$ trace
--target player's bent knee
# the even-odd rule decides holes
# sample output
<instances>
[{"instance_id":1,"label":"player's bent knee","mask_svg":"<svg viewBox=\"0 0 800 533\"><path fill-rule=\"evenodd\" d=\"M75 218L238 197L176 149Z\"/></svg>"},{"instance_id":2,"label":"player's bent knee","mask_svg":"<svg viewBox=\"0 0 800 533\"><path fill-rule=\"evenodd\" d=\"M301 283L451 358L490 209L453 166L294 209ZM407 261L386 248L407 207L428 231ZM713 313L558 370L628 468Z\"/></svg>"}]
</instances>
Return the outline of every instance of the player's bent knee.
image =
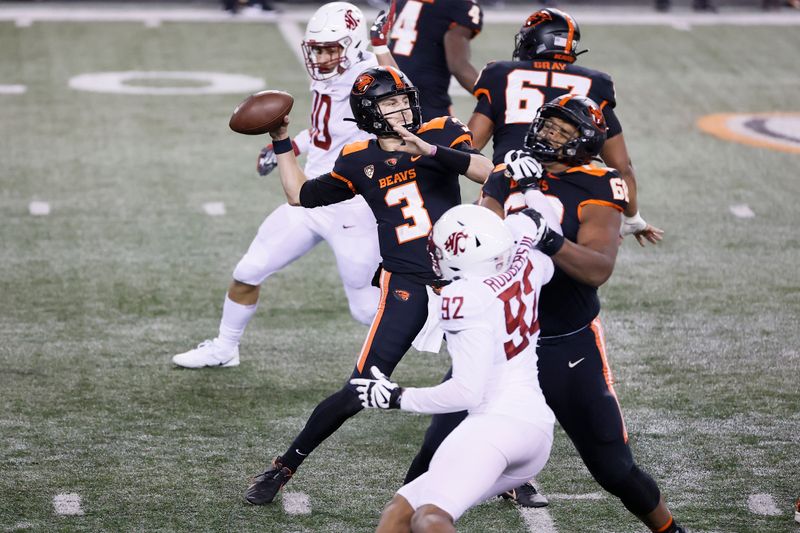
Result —
<instances>
[{"instance_id":1,"label":"player's bent knee","mask_svg":"<svg viewBox=\"0 0 800 533\"><path fill-rule=\"evenodd\" d=\"M396 494L386 506L382 514L377 528L375 533L407 533L411 531L411 519L414 513L414 509L403 496Z\"/></svg>"},{"instance_id":2,"label":"player's bent knee","mask_svg":"<svg viewBox=\"0 0 800 533\"><path fill-rule=\"evenodd\" d=\"M427 504L418 508L412 517L411 524L411 531L415 533L434 533L455 532L454 522L451 516L446 512L435 505Z\"/></svg>"},{"instance_id":3,"label":"player's bent knee","mask_svg":"<svg viewBox=\"0 0 800 533\"><path fill-rule=\"evenodd\" d=\"M658 506L661 497L659 488L651 476L634 464L627 475L611 483L601 485L612 494L619 498L625 507L633 514L637 516L643 516L649 514Z\"/></svg>"},{"instance_id":4,"label":"player's bent knee","mask_svg":"<svg viewBox=\"0 0 800 533\"><path fill-rule=\"evenodd\" d=\"M235 282L251 286L260 286L267 277L276 270L266 265L254 262L250 260L245 256L239 261L234 270L232 276Z\"/></svg>"}]
</instances>

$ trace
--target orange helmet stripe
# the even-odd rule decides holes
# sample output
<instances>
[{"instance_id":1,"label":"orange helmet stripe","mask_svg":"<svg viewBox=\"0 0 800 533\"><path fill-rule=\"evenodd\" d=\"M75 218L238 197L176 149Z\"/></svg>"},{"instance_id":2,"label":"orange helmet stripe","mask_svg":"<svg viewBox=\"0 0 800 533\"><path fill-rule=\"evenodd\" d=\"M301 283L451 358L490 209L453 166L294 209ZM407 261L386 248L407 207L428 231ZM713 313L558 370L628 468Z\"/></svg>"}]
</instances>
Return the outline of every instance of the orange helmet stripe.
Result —
<instances>
[{"instance_id":1,"label":"orange helmet stripe","mask_svg":"<svg viewBox=\"0 0 800 533\"><path fill-rule=\"evenodd\" d=\"M399 75L395 68L391 66L385 66L386 70L391 74L395 82L397 88L400 89L405 87L405 85Z\"/></svg>"},{"instance_id":2,"label":"orange helmet stripe","mask_svg":"<svg viewBox=\"0 0 800 533\"><path fill-rule=\"evenodd\" d=\"M558 105L563 107L564 106L565 106L568 101L572 99L574 95L570 94L568 94L558 102Z\"/></svg>"},{"instance_id":3,"label":"orange helmet stripe","mask_svg":"<svg viewBox=\"0 0 800 533\"><path fill-rule=\"evenodd\" d=\"M574 37L575 30L575 26L571 16L568 15L565 17L567 22L569 30L568 31L567 41L565 49L566 54L572 53L572 45Z\"/></svg>"}]
</instances>

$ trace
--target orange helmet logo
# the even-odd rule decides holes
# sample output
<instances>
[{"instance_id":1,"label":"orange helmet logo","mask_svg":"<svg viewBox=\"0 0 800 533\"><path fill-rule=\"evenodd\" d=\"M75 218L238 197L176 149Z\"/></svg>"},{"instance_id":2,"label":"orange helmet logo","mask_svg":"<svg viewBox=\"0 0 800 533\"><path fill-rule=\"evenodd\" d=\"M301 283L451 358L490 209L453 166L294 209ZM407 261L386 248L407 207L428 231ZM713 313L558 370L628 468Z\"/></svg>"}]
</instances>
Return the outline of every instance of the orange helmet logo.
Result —
<instances>
[{"instance_id":1,"label":"orange helmet logo","mask_svg":"<svg viewBox=\"0 0 800 533\"><path fill-rule=\"evenodd\" d=\"M375 80L375 78L368 74L361 74L357 79L352 89L352 93L356 95L361 95L365 94L368 89L372 84Z\"/></svg>"},{"instance_id":2,"label":"orange helmet logo","mask_svg":"<svg viewBox=\"0 0 800 533\"><path fill-rule=\"evenodd\" d=\"M588 108L591 114L595 124L599 129L605 129L605 122L604 117L600 109L592 105L591 104Z\"/></svg>"},{"instance_id":3,"label":"orange helmet logo","mask_svg":"<svg viewBox=\"0 0 800 533\"><path fill-rule=\"evenodd\" d=\"M541 23L548 21L552 21L553 19L552 15L547 11L542 10L535 12L529 16L524 25L527 28L536 26Z\"/></svg>"}]
</instances>

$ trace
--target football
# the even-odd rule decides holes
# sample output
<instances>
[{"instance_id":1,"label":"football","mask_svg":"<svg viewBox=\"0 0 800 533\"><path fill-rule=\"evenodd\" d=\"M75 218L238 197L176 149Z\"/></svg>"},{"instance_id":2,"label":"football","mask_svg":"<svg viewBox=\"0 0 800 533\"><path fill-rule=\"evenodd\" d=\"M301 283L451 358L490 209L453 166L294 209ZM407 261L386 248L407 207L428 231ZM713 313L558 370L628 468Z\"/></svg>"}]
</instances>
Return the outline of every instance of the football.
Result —
<instances>
[{"instance_id":1,"label":"football","mask_svg":"<svg viewBox=\"0 0 800 533\"><path fill-rule=\"evenodd\" d=\"M283 121L284 117L288 115L293 105L293 98L289 93L276 90L268 90L256 93L248 97L235 108L229 122L229 127L236 132L248 135L257 135L264 134L279 128Z\"/></svg>"}]
</instances>

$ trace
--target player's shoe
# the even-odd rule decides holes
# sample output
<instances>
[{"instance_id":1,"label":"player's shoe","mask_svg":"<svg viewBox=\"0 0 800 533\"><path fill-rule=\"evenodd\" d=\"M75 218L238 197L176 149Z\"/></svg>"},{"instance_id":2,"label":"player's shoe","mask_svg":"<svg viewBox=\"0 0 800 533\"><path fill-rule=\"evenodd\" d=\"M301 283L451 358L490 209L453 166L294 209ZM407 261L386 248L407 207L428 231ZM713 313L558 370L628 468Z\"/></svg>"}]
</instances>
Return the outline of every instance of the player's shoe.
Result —
<instances>
[{"instance_id":1,"label":"player's shoe","mask_svg":"<svg viewBox=\"0 0 800 533\"><path fill-rule=\"evenodd\" d=\"M261 474L254 477L251 484L246 491L245 496L245 500L254 505L260 505L271 503L281 488L291 479L293 472L281 463L282 458L279 456L273 460L271 467Z\"/></svg>"},{"instance_id":2,"label":"player's shoe","mask_svg":"<svg viewBox=\"0 0 800 533\"><path fill-rule=\"evenodd\" d=\"M503 499L509 499L514 501L518 504L523 507L539 508L548 506L549 502L545 496L538 492L531 482L527 482L516 489L512 489L500 495Z\"/></svg>"},{"instance_id":3,"label":"player's shoe","mask_svg":"<svg viewBox=\"0 0 800 533\"><path fill-rule=\"evenodd\" d=\"M195 349L173 356L172 361L177 366L194 369L208 367L234 367L240 365L239 353L238 346L231 351L222 350L213 340L206 340L198 345Z\"/></svg>"}]
</instances>

